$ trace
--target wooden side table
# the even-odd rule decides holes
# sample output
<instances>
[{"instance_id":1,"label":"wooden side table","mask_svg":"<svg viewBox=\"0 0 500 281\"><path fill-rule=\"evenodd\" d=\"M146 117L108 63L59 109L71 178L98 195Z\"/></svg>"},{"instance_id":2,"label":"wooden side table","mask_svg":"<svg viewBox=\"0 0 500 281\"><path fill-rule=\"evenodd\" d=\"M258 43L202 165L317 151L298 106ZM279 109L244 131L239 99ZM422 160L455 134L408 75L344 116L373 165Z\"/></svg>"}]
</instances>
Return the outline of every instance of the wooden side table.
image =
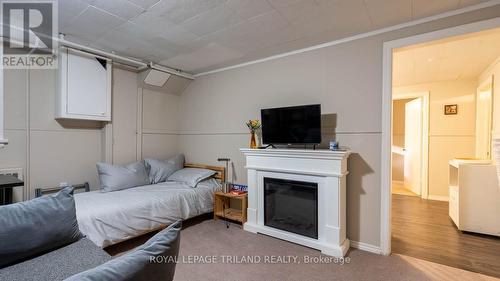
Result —
<instances>
[{"instance_id":1,"label":"wooden side table","mask_svg":"<svg viewBox=\"0 0 500 281\"><path fill-rule=\"evenodd\" d=\"M214 204L214 219L222 218L240 222L243 224L247 221L247 201L248 203L247 193L240 195L235 195L228 193L224 193L220 191L215 193ZM230 203L231 200L241 200L241 209L237 208L233 208Z\"/></svg>"}]
</instances>

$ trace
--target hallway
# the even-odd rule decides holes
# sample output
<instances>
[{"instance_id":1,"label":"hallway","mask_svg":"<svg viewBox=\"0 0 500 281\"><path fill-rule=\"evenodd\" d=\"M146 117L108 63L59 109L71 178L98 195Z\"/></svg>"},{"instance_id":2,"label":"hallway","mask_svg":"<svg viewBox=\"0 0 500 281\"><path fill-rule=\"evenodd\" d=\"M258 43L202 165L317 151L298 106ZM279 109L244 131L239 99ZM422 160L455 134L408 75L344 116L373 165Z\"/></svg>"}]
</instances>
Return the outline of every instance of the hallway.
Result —
<instances>
[{"instance_id":1,"label":"hallway","mask_svg":"<svg viewBox=\"0 0 500 281\"><path fill-rule=\"evenodd\" d=\"M461 232L457 229L448 215L448 202L425 200L416 197L393 194L392 199L392 252L422 259L500 278L500 238L498 237Z\"/></svg>"}]
</instances>

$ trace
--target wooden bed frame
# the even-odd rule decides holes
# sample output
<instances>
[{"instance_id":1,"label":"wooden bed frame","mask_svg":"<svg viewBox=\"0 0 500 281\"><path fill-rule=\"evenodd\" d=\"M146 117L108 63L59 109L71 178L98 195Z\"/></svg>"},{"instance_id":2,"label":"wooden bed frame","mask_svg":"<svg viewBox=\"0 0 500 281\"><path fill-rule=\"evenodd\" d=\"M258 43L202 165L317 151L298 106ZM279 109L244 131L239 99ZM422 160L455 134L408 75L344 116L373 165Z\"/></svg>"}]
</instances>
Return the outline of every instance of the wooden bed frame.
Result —
<instances>
[{"instance_id":1,"label":"wooden bed frame","mask_svg":"<svg viewBox=\"0 0 500 281\"><path fill-rule=\"evenodd\" d=\"M213 177L224 183L226 174L225 167L215 166L203 164L189 163L185 163L184 166L186 168L199 168L212 170L217 172ZM57 192L63 188L60 187L55 187L51 188L35 188L36 194L36 198L41 196L46 195ZM122 243L133 239L149 233L161 230L168 226L162 226L156 228L145 231L141 234L135 237L132 237L126 240L120 242L116 244L110 245L104 248L112 247L110 248L113 249L115 245L119 245ZM72 185L79 189L85 189L85 193L90 191L88 182L83 184L76 185Z\"/></svg>"},{"instance_id":2,"label":"wooden bed frame","mask_svg":"<svg viewBox=\"0 0 500 281\"><path fill-rule=\"evenodd\" d=\"M217 172L213 177L224 183L226 174L225 167L206 165L207 164L185 163L184 166L186 168L199 168L212 170ZM55 193L59 191L65 187L51 187L49 188L35 188L35 197L40 197L47 194ZM90 183L86 182L82 184L77 184L73 185L75 190L80 189L84 189L84 192L89 192L90 190L89 184Z\"/></svg>"},{"instance_id":3,"label":"wooden bed frame","mask_svg":"<svg viewBox=\"0 0 500 281\"><path fill-rule=\"evenodd\" d=\"M186 168L199 168L212 170L217 172L214 176L214 178L218 179L222 182L224 182L226 178L225 176L226 174L225 167L215 166L207 165L203 164L185 163L184 166Z\"/></svg>"}]
</instances>

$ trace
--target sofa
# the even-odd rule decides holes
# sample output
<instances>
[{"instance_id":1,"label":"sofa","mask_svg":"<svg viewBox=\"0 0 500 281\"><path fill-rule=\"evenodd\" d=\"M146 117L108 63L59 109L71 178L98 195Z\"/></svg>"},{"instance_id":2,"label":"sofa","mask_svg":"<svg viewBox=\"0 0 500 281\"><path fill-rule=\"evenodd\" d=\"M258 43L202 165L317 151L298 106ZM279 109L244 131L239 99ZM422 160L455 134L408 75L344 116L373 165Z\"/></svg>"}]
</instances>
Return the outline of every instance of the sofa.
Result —
<instances>
[{"instance_id":1,"label":"sofa","mask_svg":"<svg viewBox=\"0 0 500 281\"><path fill-rule=\"evenodd\" d=\"M141 246L133 251L114 259L79 232L76 216L72 187L67 187L54 195L37 198L29 201L8 205L0 206L0 280L64 280L68 281L81 280L172 280L175 272L175 267L179 249L181 221L176 222L158 233ZM153 263L155 256L172 257L171 262Z\"/></svg>"}]
</instances>

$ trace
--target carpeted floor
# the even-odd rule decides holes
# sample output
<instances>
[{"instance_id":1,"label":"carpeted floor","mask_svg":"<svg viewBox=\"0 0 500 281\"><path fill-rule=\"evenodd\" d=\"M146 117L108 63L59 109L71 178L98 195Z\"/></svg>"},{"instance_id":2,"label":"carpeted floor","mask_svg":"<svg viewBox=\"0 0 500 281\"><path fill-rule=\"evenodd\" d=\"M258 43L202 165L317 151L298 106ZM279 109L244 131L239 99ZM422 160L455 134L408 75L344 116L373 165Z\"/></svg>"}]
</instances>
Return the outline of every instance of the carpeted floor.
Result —
<instances>
[{"instance_id":1,"label":"carpeted floor","mask_svg":"<svg viewBox=\"0 0 500 281\"><path fill-rule=\"evenodd\" d=\"M190 280L260 280L394 280L498 280L493 278L478 274L400 255L382 256L354 249L350 250L342 265L339 260L331 259L327 256L321 255L319 251L263 235L250 233L242 230L240 225L231 224L228 230L224 221L202 220L187 223L181 233L181 248L175 276L175 280L179 281ZM146 236L105 249L112 255L118 255L144 242L150 236Z\"/></svg>"}]
</instances>

